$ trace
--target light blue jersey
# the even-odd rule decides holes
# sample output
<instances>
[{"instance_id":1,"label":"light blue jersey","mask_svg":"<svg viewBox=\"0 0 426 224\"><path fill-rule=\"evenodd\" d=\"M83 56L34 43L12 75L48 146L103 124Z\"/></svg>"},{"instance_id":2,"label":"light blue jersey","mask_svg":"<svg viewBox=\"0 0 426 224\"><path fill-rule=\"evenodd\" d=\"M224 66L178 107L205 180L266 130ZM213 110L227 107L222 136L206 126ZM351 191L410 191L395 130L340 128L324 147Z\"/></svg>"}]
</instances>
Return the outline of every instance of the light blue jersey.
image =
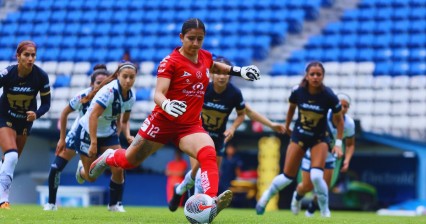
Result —
<instances>
[{"instance_id":1,"label":"light blue jersey","mask_svg":"<svg viewBox=\"0 0 426 224\"><path fill-rule=\"evenodd\" d=\"M69 131L68 132L65 140L67 148L74 149L74 138L79 124L79 120L86 112L90 104L90 102L86 103L81 103L81 99L88 95L92 89L92 87L90 87L80 91L73 97L71 99L69 102L69 106L75 111L79 111L79 116L75 119Z\"/></svg>"},{"instance_id":2,"label":"light blue jersey","mask_svg":"<svg viewBox=\"0 0 426 224\"><path fill-rule=\"evenodd\" d=\"M355 134L355 123L354 121L349 115L345 114L344 119L344 123L343 140L342 138L343 143L346 138L350 138L354 136ZM332 112L328 110L327 119L327 126L329 133L330 131L331 138L331 142L330 147L334 147L335 140L337 135L337 128L333 126L332 119ZM307 171L311 170L310 169L310 161L311 155L310 150L308 150L305 155L302 161L302 170ZM334 169L334 163L336 159L332 154L330 151L326 159L326 169Z\"/></svg>"},{"instance_id":3,"label":"light blue jersey","mask_svg":"<svg viewBox=\"0 0 426 224\"><path fill-rule=\"evenodd\" d=\"M103 112L98 119L97 133L97 137L107 137L116 134L116 120L122 113L131 111L131 109L135 102L135 98L134 94L132 90L128 92L127 100L124 100L121 94L121 87L118 80L114 80L100 89L97 93L92 100L87 113L80 119L79 123L88 133L89 127L89 119L90 113L93 109L96 103L104 108Z\"/></svg>"}]
</instances>

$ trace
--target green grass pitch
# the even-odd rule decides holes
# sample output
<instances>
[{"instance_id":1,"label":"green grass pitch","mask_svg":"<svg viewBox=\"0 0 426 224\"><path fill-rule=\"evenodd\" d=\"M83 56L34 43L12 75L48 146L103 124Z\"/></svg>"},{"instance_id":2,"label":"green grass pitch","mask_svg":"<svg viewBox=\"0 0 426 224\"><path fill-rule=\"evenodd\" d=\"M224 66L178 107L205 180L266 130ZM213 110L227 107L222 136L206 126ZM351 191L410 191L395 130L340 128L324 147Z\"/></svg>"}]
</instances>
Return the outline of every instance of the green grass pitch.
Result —
<instances>
[{"instance_id":1,"label":"green grass pitch","mask_svg":"<svg viewBox=\"0 0 426 224\"><path fill-rule=\"evenodd\" d=\"M108 212L105 206L94 206L86 208L75 208L61 207L56 211L43 211L41 206L35 205L12 205L12 210L0 210L0 224L41 223L46 224L50 223L55 224L66 224L70 223L81 224L107 224L154 223L188 223L183 213L182 207L172 214L166 207L139 207L125 206L127 213L116 213ZM401 217L379 216L372 212L332 211L332 217L328 219L319 217L318 211L315 217L307 218L302 214L295 216L288 210L283 210L270 212L266 212L263 216L256 215L254 209L234 209L228 208L221 212L218 217L214 220L213 224L230 223L257 223L261 224L278 223L295 223L299 224L306 223L318 224L322 223L333 224L353 224L357 223L364 224L415 224L426 223L426 216L420 217Z\"/></svg>"}]
</instances>

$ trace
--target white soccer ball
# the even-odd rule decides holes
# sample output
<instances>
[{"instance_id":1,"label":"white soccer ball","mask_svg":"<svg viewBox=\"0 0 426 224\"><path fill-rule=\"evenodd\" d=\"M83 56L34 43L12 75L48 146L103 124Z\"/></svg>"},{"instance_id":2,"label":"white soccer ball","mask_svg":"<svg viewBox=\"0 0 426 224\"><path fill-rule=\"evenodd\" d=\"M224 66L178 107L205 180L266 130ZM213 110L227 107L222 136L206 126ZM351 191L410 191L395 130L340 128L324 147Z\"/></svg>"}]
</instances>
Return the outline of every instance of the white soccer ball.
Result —
<instances>
[{"instance_id":1,"label":"white soccer ball","mask_svg":"<svg viewBox=\"0 0 426 224\"><path fill-rule=\"evenodd\" d=\"M184 213L186 217L189 222L194 224L203 223L211 223L215 217L216 215L217 206L213 198L205 194L196 194L192 196L186 201L184 208Z\"/></svg>"}]
</instances>

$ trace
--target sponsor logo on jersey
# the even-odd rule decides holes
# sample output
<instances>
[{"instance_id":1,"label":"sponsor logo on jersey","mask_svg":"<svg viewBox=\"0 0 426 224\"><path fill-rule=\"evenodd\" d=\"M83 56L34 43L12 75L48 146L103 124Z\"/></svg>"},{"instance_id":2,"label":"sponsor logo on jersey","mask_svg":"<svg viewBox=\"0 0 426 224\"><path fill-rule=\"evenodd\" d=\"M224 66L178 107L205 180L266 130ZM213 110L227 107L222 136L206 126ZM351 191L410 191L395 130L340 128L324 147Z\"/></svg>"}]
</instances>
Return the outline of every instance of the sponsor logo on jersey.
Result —
<instances>
[{"instance_id":1,"label":"sponsor logo on jersey","mask_svg":"<svg viewBox=\"0 0 426 224\"><path fill-rule=\"evenodd\" d=\"M199 79L203 78L202 77L202 75L201 71L197 71L196 73L196 77Z\"/></svg>"},{"instance_id":2,"label":"sponsor logo on jersey","mask_svg":"<svg viewBox=\"0 0 426 224\"><path fill-rule=\"evenodd\" d=\"M316 105L306 104L308 103L305 103L301 104L301 107L305 109L309 109L317 111L321 111L323 110L320 106Z\"/></svg>"},{"instance_id":3,"label":"sponsor logo on jersey","mask_svg":"<svg viewBox=\"0 0 426 224\"><path fill-rule=\"evenodd\" d=\"M193 85L192 88L194 90L203 90L204 89L204 85L201 83L197 83Z\"/></svg>"},{"instance_id":4,"label":"sponsor logo on jersey","mask_svg":"<svg viewBox=\"0 0 426 224\"><path fill-rule=\"evenodd\" d=\"M211 102L206 102L205 105L207 107L220 110L227 110L227 107L226 109L225 105L218 104Z\"/></svg>"},{"instance_id":5,"label":"sponsor logo on jersey","mask_svg":"<svg viewBox=\"0 0 426 224\"><path fill-rule=\"evenodd\" d=\"M184 71L184 74L180 77L187 77L192 76L192 74L188 72Z\"/></svg>"},{"instance_id":6,"label":"sponsor logo on jersey","mask_svg":"<svg viewBox=\"0 0 426 224\"><path fill-rule=\"evenodd\" d=\"M16 86L12 88L12 91L17 92L31 92L33 91L31 87L16 87Z\"/></svg>"}]
</instances>

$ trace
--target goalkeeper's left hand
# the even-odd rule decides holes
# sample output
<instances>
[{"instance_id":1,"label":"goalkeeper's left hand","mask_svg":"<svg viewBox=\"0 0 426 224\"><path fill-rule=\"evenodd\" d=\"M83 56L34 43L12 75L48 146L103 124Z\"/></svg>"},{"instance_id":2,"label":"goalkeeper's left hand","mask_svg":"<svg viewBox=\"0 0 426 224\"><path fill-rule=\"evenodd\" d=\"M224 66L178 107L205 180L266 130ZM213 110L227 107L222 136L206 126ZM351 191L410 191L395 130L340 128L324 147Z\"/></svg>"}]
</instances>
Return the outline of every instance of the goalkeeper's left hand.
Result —
<instances>
[{"instance_id":1,"label":"goalkeeper's left hand","mask_svg":"<svg viewBox=\"0 0 426 224\"><path fill-rule=\"evenodd\" d=\"M250 81L259 80L260 78L260 70L254 65L250 65L248 66L240 67L236 66L232 66L231 68L230 75L235 75L240 76L245 79Z\"/></svg>"}]
</instances>

